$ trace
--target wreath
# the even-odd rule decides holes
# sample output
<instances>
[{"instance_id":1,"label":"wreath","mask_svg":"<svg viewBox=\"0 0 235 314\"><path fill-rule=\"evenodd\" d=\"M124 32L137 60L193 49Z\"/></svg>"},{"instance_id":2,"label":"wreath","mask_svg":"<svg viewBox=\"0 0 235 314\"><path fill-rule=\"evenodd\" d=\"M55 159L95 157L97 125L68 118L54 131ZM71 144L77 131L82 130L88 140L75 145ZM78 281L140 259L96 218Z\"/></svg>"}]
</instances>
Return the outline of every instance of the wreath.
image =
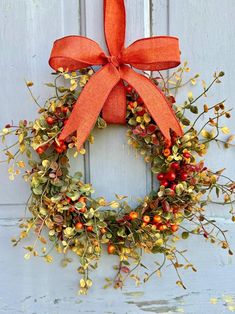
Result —
<instances>
[{"instance_id":1,"label":"wreath","mask_svg":"<svg viewBox=\"0 0 235 314\"><path fill-rule=\"evenodd\" d=\"M125 123L128 127L127 134L128 144L141 155L147 163L151 164L151 170L159 182L159 187L143 198L135 208L129 206L126 196L117 195L114 201L106 201L104 197L92 197L94 190L90 183L84 183L80 172L71 175L69 155L75 157L86 152L81 145L80 135L87 137L85 128L90 117L85 120L76 137L73 120L77 121L76 108L82 94L89 89L88 85L93 83L101 71L91 66L85 67L82 63L82 69L71 70L76 62L71 60L68 68L56 67L56 71L51 74L55 76L53 83L46 84L55 90L55 95L48 99L42 107L32 92L33 82L27 80L26 85L37 106L39 115L35 121L31 122L24 120L17 125L11 123L6 125L0 134L3 142L11 135L17 136L17 141L13 144L5 147L3 151L7 157L5 161L11 165L8 170L11 181L27 166L20 156L25 155L29 166L22 175L32 190L27 203L27 209L32 216L23 218L20 223L21 232L18 238L12 239L14 247L32 232L36 235L36 241L31 245L25 246L25 259L35 256L42 256L49 264L54 260L50 253L54 249L63 255L62 266L66 266L72 259L65 254L72 251L79 259L78 273L81 274L79 293L85 294L92 285L90 271L97 268L99 259L103 250L119 258L119 265L115 267L117 274L113 280L106 278L105 288L113 284L115 288L121 288L128 277L133 279L138 285L142 279L135 272L139 267L145 268L144 282L148 281L154 274L160 275L164 264L169 263L175 268L178 278L176 283L185 289L180 273L180 268L196 270L183 251L177 248L176 242L181 238L186 240L190 235L198 235L204 237L209 243L218 244L232 255L225 233L214 221L206 217L205 209L208 204L213 203L230 206L233 221L235 221L233 208L235 183L223 174L223 169L215 172L204 165L203 159L211 142L222 144L227 148L232 146L233 135L224 140L219 138L220 133L229 134L229 129L221 124L221 119L230 117L230 110L226 108L223 101L210 106L206 105L201 108L197 105L213 85L220 83L223 72L215 73L212 81L208 86L203 80L203 89L201 94L195 97L190 92L183 105L177 104L174 97L179 88L188 84L195 85L198 80L198 74L185 81L182 75L190 70L186 62L174 72L164 78L159 70L157 76L144 73L142 82L149 81L151 85L167 103L165 107L169 109L169 118L176 116L185 133L181 134L176 126L166 137L166 121L156 123L150 102L145 96L152 91L141 87L135 88L125 81L119 89L118 104L122 103L123 86L125 90ZM162 263L151 271L142 262L143 252L162 255ZM105 129L110 118L110 106L106 103L102 115L98 113L95 126L101 129ZM116 106L116 120L123 122L123 106L121 112ZM115 9L123 16L124 9L119 7L124 1L114 1L119 6ZM94 136L90 133L87 140L93 145ZM187 112L196 117L192 122L187 117ZM112 1L105 1L106 13ZM94 99L95 106L101 101L98 95L98 102ZM50 60L56 57L54 49ZM220 199L214 201L214 192ZM66 136L60 137L66 129ZM117 59L110 61L113 66ZM100 93L97 89L91 93ZM65 37L66 42L72 37ZM67 83L62 86L62 79ZM58 48L58 40L54 48ZM205 119L201 126L201 118Z\"/></svg>"}]
</instances>

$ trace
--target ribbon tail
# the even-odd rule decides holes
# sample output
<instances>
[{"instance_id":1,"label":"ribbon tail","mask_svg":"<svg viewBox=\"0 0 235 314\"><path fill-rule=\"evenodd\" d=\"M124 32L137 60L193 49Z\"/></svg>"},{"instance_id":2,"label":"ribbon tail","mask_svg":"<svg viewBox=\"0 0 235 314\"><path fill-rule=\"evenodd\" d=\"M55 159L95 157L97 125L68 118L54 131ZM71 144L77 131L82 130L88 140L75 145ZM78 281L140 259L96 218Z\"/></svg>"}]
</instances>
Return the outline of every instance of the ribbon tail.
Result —
<instances>
[{"instance_id":1,"label":"ribbon tail","mask_svg":"<svg viewBox=\"0 0 235 314\"><path fill-rule=\"evenodd\" d=\"M103 107L102 112L102 116L104 120L108 123L113 124L125 124L126 122L126 94L124 84L122 80L120 80L120 81L113 89L109 95Z\"/></svg>"},{"instance_id":2,"label":"ribbon tail","mask_svg":"<svg viewBox=\"0 0 235 314\"><path fill-rule=\"evenodd\" d=\"M64 139L75 131L77 131L77 149L79 150L91 131L94 126L100 112L113 87L117 84L120 79L120 75L117 69L111 64L107 64L97 72L91 78L84 88L80 95L68 120L68 121L60 135L60 139Z\"/></svg>"},{"instance_id":3,"label":"ribbon tail","mask_svg":"<svg viewBox=\"0 0 235 314\"><path fill-rule=\"evenodd\" d=\"M165 96L149 79L142 75L137 73L127 66L121 66L120 72L121 78L133 87L142 99L151 116L154 120L158 126L164 137L170 140L170 128L179 136L183 136L183 132L174 112L170 106Z\"/></svg>"}]
</instances>

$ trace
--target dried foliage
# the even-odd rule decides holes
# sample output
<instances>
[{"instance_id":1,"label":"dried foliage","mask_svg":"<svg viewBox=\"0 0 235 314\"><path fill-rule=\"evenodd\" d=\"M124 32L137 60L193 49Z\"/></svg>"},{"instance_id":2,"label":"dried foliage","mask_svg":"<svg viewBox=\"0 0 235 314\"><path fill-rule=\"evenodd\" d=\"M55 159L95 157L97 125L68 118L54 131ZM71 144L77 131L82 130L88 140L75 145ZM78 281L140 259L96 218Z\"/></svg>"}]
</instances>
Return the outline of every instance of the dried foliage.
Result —
<instances>
[{"instance_id":1,"label":"dried foliage","mask_svg":"<svg viewBox=\"0 0 235 314\"><path fill-rule=\"evenodd\" d=\"M69 174L69 166L68 150L72 150L75 158L80 154L86 154L85 149L76 152L76 136L69 136L64 142L58 139L62 129L66 123L80 92L95 71L91 68L76 72L68 73L60 69L60 73L54 73L55 77L54 82L47 85L55 90L55 96L47 100L43 107L38 103L31 90L33 84L30 80L26 84L34 100L39 107L39 116L34 122L20 121L18 125L7 124L0 134L3 142L12 134L17 141L3 149L8 167L10 181L23 171L23 177L30 186L31 194L27 203L27 210L31 213L31 217L22 219L20 224L21 232L18 239L12 239L13 245L17 244L32 232L36 235L36 241L31 245L25 247L25 259L35 256L42 256L49 264L54 260L50 254L53 249L64 255L61 266L65 266L72 260L65 254L70 251L79 257L80 293L85 295L92 284L90 271L95 268L105 246L109 254L117 255L120 262L114 280L106 278L107 283L105 287L112 285L117 288L122 287L128 277L133 279L138 285L141 280L135 271L140 267L145 269L145 283L154 274L160 276L164 264L172 264L178 276L177 285L184 287L179 271L180 268L196 270L186 257L185 252L178 249L176 243L180 238L185 240L190 236L202 236L209 242L218 244L230 254L232 253L226 238L226 232L219 227L214 220L208 219L205 214L205 208L210 203L221 204L229 207L234 222L233 210L235 182L223 175L223 169L216 172L206 167L202 158L207 152L210 142L222 143L225 148L232 146L233 136L229 135L226 141L219 139L220 133L229 134L229 128L220 124L221 118L230 118L230 110L226 109L224 101L210 106L205 104L200 107L200 103L214 84L218 84L224 72L215 73L212 82L207 86L204 80L202 93L195 97L189 91L188 98L182 106L175 103L175 94L180 87L197 83L199 74L184 82L183 74L190 71L186 63L165 79L160 72L157 77L148 76L164 92L184 129L184 136L179 138L172 132L170 141L166 141L144 106L143 102L130 85L126 85L127 97L127 132L128 144L141 154L146 162L151 164L151 169L159 181L159 188L154 190L142 200L136 208L131 208L124 196L116 195L115 201L107 202L104 197L92 198L93 188L91 184L82 182L82 173ZM151 273L141 261L143 252L162 255L163 259ZM95 125L99 128L106 128L106 123L100 115ZM186 113L195 114L195 120L191 123ZM65 86L57 85L61 78L66 80ZM92 133L89 138L89 143L95 142ZM22 159L22 155L26 156L28 166ZM48 231L46 237L42 236L44 230ZM205 123L201 127L201 117ZM214 201L214 194L219 199Z\"/></svg>"}]
</instances>

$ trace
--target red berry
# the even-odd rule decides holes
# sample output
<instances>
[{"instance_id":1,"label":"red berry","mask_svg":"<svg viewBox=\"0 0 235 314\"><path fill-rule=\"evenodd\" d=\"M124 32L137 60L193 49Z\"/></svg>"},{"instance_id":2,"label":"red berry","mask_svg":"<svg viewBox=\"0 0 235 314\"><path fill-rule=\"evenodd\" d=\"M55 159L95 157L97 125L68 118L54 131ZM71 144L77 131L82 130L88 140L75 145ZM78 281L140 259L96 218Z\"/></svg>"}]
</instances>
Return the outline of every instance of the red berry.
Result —
<instances>
[{"instance_id":1,"label":"red berry","mask_svg":"<svg viewBox=\"0 0 235 314\"><path fill-rule=\"evenodd\" d=\"M179 207L174 207L172 208L173 214L175 214L179 212Z\"/></svg>"},{"instance_id":2,"label":"red berry","mask_svg":"<svg viewBox=\"0 0 235 314\"><path fill-rule=\"evenodd\" d=\"M160 173L157 175L157 179L160 181L162 181L165 177L166 176L162 173Z\"/></svg>"},{"instance_id":3,"label":"red berry","mask_svg":"<svg viewBox=\"0 0 235 314\"><path fill-rule=\"evenodd\" d=\"M167 180L164 180L160 181L160 186L164 186L167 187L169 183L168 182Z\"/></svg>"},{"instance_id":4,"label":"red berry","mask_svg":"<svg viewBox=\"0 0 235 314\"><path fill-rule=\"evenodd\" d=\"M60 147L57 147L55 148L56 152L60 154L61 153L63 153L64 149Z\"/></svg>"},{"instance_id":5,"label":"red berry","mask_svg":"<svg viewBox=\"0 0 235 314\"><path fill-rule=\"evenodd\" d=\"M175 189L177 185L178 184L175 183L171 184L170 189L174 191L175 191Z\"/></svg>"},{"instance_id":6,"label":"red berry","mask_svg":"<svg viewBox=\"0 0 235 314\"><path fill-rule=\"evenodd\" d=\"M141 97L138 97L137 100L136 100L138 104L142 104L143 102L143 101Z\"/></svg>"},{"instance_id":7,"label":"red berry","mask_svg":"<svg viewBox=\"0 0 235 314\"><path fill-rule=\"evenodd\" d=\"M166 179L170 181L174 181L176 178L176 174L174 172L170 171L166 174Z\"/></svg>"},{"instance_id":8,"label":"red berry","mask_svg":"<svg viewBox=\"0 0 235 314\"><path fill-rule=\"evenodd\" d=\"M184 152L183 155L185 158L189 159L191 156L192 155L188 152Z\"/></svg>"},{"instance_id":9,"label":"red berry","mask_svg":"<svg viewBox=\"0 0 235 314\"><path fill-rule=\"evenodd\" d=\"M176 162L174 162L170 165L171 169L178 170L180 168L180 164Z\"/></svg>"},{"instance_id":10,"label":"red berry","mask_svg":"<svg viewBox=\"0 0 235 314\"><path fill-rule=\"evenodd\" d=\"M43 147L38 147L36 150L36 151L39 155L43 154L45 150L44 149Z\"/></svg>"},{"instance_id":11,"label":"red berry","mask_svg":"<svg viewBox=\"0 0 235 314\"><path fill-rule=\"evenodd\" d=\"M182 172L180 176L181 180L185 181L187 179L188 175L186 172Z\"/></svg>"},{"instance_id":12,"label":"red berry","mask_svg":"<svg viewBox=\"0 0 235 314\"><path fill-rule=\"evenodd\" d=\"M49 116L49 117L46 118L46 122L50 125L53 125L55 122L54 118Z\"/></svg>"},{"instance_id":13,"label":"red berry","mask_svg":"<svg viewBox=\"0 0 235 314\"><path fill-rule=\"evenodd\" d=\"M67 148L66 144L63 144L60 146L63 150L64 152Z\"/></svg>"},{"instance_id":14,"label":"red berry","mask_svg":"<svg viewBox=\"0 0 235 314\"><path fill-rule=\"evenodd\" d=\"M172 96L168 96L167 98L170 103L172 104L176 102L175 98Z\"/></svg>"},{"instance_id":15,"label":"red berry","mask_svg":"<svg viewBox=\"0 0 235 314\"><path fill-rule=\"evenodd\" d=\"M61 110L64 114L68 114L66 113L70 110L69 109L68 107L62 107Z\"/></svg>"},{"instance_id":16,"label":"red berry","mask_svg":"<svg viewBox=\"0 0 235 314\"><path fill-rule=\"evenodd\" d=\"M147 134L151 134L155 132L157 128L157 126L153 124L149 124L151 125L148 125L147 130Z\"/></svg>"},{"instance_id":17,"label":"red berry","mask_svg":"<svg viewBox=\"0 0 235 314\"><path fill-rule=\"evenodd\" d=\"M71 201L71 198L67 197L66 199L67 203L71 203L72 199Z\"/></svg>"},{"instance_id":18,"label":"red berry","mask_svg":"<svg viewBox=\"0 0 235 314\"><path fill-rule=\"evenodd\" d=\"M169 189L171 190L166 194L172 197L175 196L175 191L173 189Z\"/></svg>"},{"instance_id":19,"label":"red berry","mask_svg":"<svg viewBox=\"0 0 235 314\"><path fill-rule=\"evenodd\" d=\"M165 146L167 147L171 147L171 143L172 144L170 139L165 139Z\"/></svg>"},{"instance_id":20,"label":"red berry","mask_svg":"<svg viewBox=\"0 0 235 314\"><path fill-rule=\"evenodd\" d=\"M143 109L141 110L136 112L136 113L138 116L142 116L146 113L145 109Z\"/></svg>"},{"instance_id":21,"label":"red berry","mask_svg":"<svg viewBox=\"0 0 235 314\"><path fill-rule=\"evenodd\" d=\"M129 102L128 106L129 104L129 107L133 109L135 106L136 105L132 102Z\"/></svg>"},{"instance_id":22,"label":"red berry","mask_svg":"<svg viewBox=\"0 0 235 314\"><path fill-rule=\"evenodd\" d=\"M129 85L128 84L125 88L127 92L127 93L131 93L132 91L132 87Z\"/></svg>"},{"instance_id":23,"label":"red berry","mask_svg":"<svg viewBox=\"0 0 235 314\"><path fill-rule=\"evenodd\" d=\"M196 170L196 166L192 165L191 164L189 168L191 170L189 171L195 172Z\"/></svg>"},{"instance_id":24,"label":"red berry","mask_svg":"<svg viewBox=\"0 0 235 314\"><path fill-rule=\"evenodd\" d=\"M178 229L178 225L174 224L170 226L172 227L171 228L172 232L176 232Z\"/></svg>"}]
</instances>

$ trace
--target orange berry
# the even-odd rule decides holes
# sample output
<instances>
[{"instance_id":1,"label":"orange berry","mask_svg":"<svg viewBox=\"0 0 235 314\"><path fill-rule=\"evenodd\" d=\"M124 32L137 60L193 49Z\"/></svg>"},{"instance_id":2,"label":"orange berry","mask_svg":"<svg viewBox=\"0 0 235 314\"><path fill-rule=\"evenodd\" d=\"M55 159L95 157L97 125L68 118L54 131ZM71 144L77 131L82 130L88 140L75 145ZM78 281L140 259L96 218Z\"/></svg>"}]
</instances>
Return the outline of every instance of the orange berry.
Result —
<instances>
[{"instance_id":1,"label":"orange berry","mask_svg":"<svg viewBox=\"0 0 235 314\"><path fill-rule=\"evenodd\" d=\"M86 201L86 197L82 196L78 199L78 203L79 202L85 203Z\"/></svg>"},{"instance_id":2,"label":"orange berry","mask_svg":"<svg viewBox=\"0 0 235 314\"><path fill-rule=\"evenodd\" d=\"M162 220L161 216L157 215L156 214L153 218L154 223L160 223Z\"/></svg>"},{"instance_id":3,"label":"orange berry","mask_svg":"<svg viewBox=\"0 0 235 314\"><path fill-rule=\"evenodd\" d=\"M81 222L77 222L75 226L76 229L79 230L83 229L83 224Z\"/></svg>"},{"instance_id":4,"label":"orange berry","mask_svg":"<svg viewBox=\"0 0 235 314\"><path fill-rule=\"evenodd\" d=\"M105 228L101 228L100 230L101 234L105 234L107 231L107 229Z\"/></svg>"},{"instance_id":5,"label":"orange berry","mask_svg":"<svg viewBox=\"0 0 235 314\"><path fill-rule=\"evenodd\" d=\"M69 212L75 212L75 207L73 205L71 208L70 206Z\"/></svg>"},{"instance_id":6,"label":"orange berry","mask_svg":"<svg viewBox=\"0 0 235 314\"><path fill-rule=\"evenodd\" d=\"M167 228L168 227L164 224L162 224L158 226L159 231L165 231Z\"/></svg>"},{"instance_id":7,"label":"orange berry","mask_svg":"<svg viewBox=\"0 0 235 314\"><path fill-rule=\"evenodd\" d=\"M84 207L78 210L82 213L84 213L88 210L86 209L88 208Z\"/></svg>"},{"instance_id":8,"label":"orange berry","mask_svg":"<svg viewBox=\"0 0 235 314\"><path fill-rule=\"evenodd\" d=\"M129 213L129 216L131 220L137 219L138 217L138 213L134 211L133 211Z\"/></svg>"},{"instance_id":9,"label":"orange berry","mask_svg":"<svg viewBox=\"0 0 235 314\"><path fill-rule=\"evenodd\" d=\"M145 222L143 222L141 226L143 227L147 226L147 223Z\"/></svg>"},{"instance_id":10,"label":"orange berry","mask_svg":"<svg viewBox=\"0 0 235 314\"><path fill-rule=\"evenodd\" d=\"M172 232L176 232L178 229L178 225L174 224L170 226L172 227L171 228Z\"/></svg>"},{"instance_id":11,"label":"orange berry","mask_svg":"<svg viewBox=\"0 0 235 314\"><path fill-rule=\"evenodd\" d=\"M114 245L110 244L109 244L107 248L108 254L113 254L115 251L116 250Z\"/></svg>"},{"instance_id":12,"label":"orange berry","mask_svg":"<svg viewBox=\"0 0 235 314\"><path fill-rule=\"evenodd\" d=\"M146 215L144 215L142 219L145 223L149 223L150 221L150 216Z\"/></svg>"},{"instance_id":13,"label":"orange berry","mask_svg":"<svg viewBox=\"0 0 235 314\"><path fill-rule=\"evenodd\" d=\"M93 230L93 226L87 226L86 230L89 232L92 232Z\"/></svg>"},{"instance_id":14,"label":"orange berry","mask_svg":"<svg viewBox=\"0 0 235 314\"><path fill-rule=\"evenodd\" d=\"M167 157L171 154L171 150L168 148L167 148L163 150L163 154L166 158Z\"/></svg>"}]
</instances>

